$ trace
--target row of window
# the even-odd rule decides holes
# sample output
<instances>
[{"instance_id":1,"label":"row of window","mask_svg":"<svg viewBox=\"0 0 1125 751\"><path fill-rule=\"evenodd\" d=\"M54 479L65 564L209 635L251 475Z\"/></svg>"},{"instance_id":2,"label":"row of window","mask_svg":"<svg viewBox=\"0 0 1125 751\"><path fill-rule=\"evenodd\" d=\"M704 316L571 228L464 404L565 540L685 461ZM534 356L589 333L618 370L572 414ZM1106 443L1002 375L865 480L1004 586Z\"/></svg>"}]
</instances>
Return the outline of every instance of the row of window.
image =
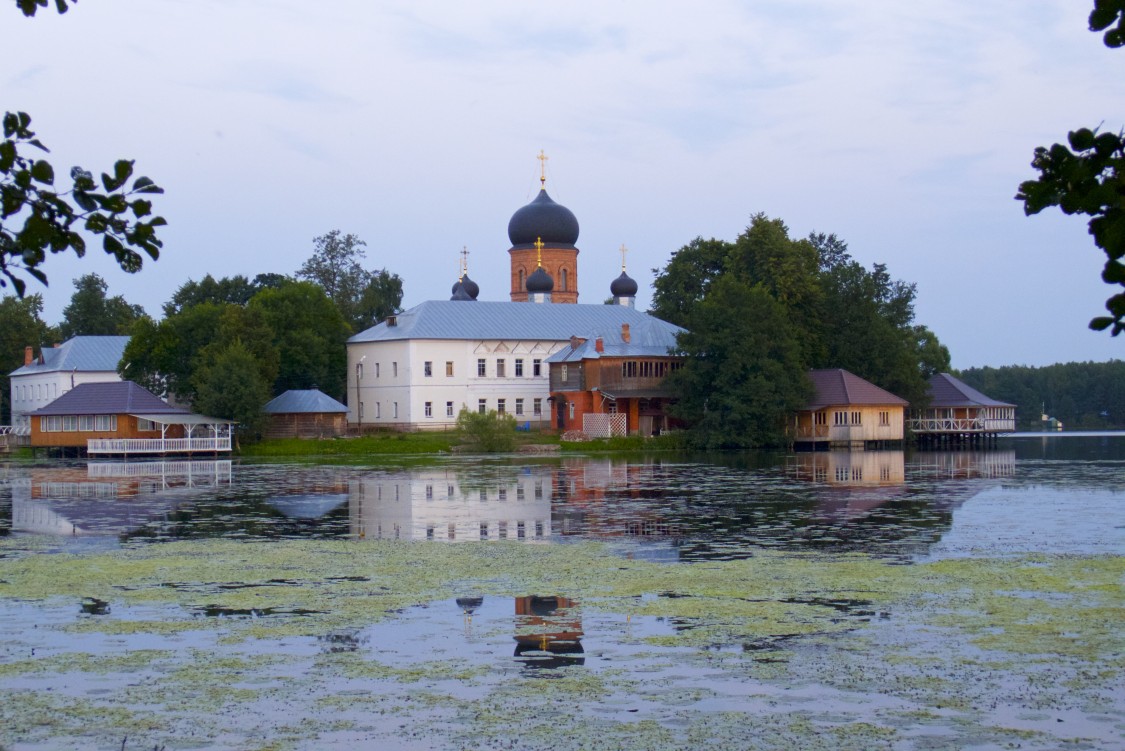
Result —
<instances>
[{"instance_id":1,"label":"row of window","mask_svg":"<svg viewBox=\"0 0 1125 751\"><path fill-rule=\"evenodd\" d=\"M683 363L675 362L646 360L642 361L622 361L622 377L629 378L637 377L646 378L662 378L669 372L680 368Z\"/></svg>"},{"instance_id":2,"label":"row of window","mask_svg":"<svg viewBox=\"0 0 1125 751\"><path fill-rule=\"evenodd\" d=\"M534 486L534 498L540 501L543 497L544 489L542 482L536 482ZM508 497L508 488L502 487L496 489L496 497L498 501L506 501ZM435 496L434 485L428 483L425 487L425 500L434 500ZM521 501L525 500L525 489L523 485L516 485L516 500ZM456 497L455 486L449 483L446 488L446 499L452 499ZM479 489L479 500L485 503L488 499L488 491L484 489ZM376 499L379 501L383 500L383 486L379 484L376 488ZM394 501L400 501L400 485L394 485ZM464 498L468 498L467 492Z\"/></svg>"},{"instance_id":3,"label":"row of window","mask_svg":"<svg viewBox=\"0 0 1125 751\"><path fill-rule=\"evenodd\" d=\"M14 387L14 400L19 401L23 401L49 399L57 398L59 394L58 384L54 383L38 384L18 385Z\"/></svg>"},{"instance_id":4,"label":"row of window","mask_svg":"<svg viewBox=\"0 0 1125 751\"><path fill-rule=\"evenodd\" d=\"M45 432L60 432L92 431L111 432L117 430L117 415L65 415L63 416L40 416L40 431Z\"/></svg>"},{"instance_id":5,"label":"row of window","mask_svg":"<svg viewBox=\"0 0 1125 751\"><path fill-rule=\"evenodd\" d=\"M502 378L507 377L507 363L506 359L501 358L496 360L494 365L495 377ZM524 358L514 358L514 377L524 377L526 371ZM531 362L531 377L538 377L542 376L542 359L534 358ZM487 358L478 358L477 363L477 377L487 377ZM433 361L423 361L423 373L426 378L433 377L435 370ZM454 377L454 361L445 361L445 377ZM356 370L357 380L362 380L364 373L364 364L361 362L356 364ZM398 378L398 362L391 362L392 378ZM375 363L374 378L381 378L381 363Z\"/></svg>"},{"instance_id":6,"label":"row of window","mask_svg":"<svg viewBox=\"0 0 1125 751\"><path fill-rule=\"evenodd\" d=\"M836 411L834 414L834 425L838 427L855 426L862 426L862 412L858 411ZM890 426L890 411L881 411L878 413L879 421L879 426L884 427ZM814 415L814 425L826 425L827 421L827 414L824 412L816 412Z\"/></svg>"},{"instance_id":7,"label":"row of window","mask_svg":"<svg viewBox=\"0 0 1125 751\"><path fill-rule=\"evenodd\" d=\"M518 417L526 415L526 406L527 400L523 398L516 398L512 400L514 408L512 414ZM532 398L531 403L531 414L537 417L542 415L543 398ZM506 398L498 398L496 402L496 411L501 414L508 414L509 403ZM454 401L445 401L445 416L451 418L456 416L455 405ZM424 417L429 418L434 418L434 402L428 401L424 403ZM482 414L487 413L489 408L488 399L482 398L478 400L478 411ZM392 412L391 419L399 419L399 402L391 402ZM382 419L381 408L381 402L376 402L374 419ZM359 403L359 419L364 419L364 402Z\"/></svg>"}]
</instances>

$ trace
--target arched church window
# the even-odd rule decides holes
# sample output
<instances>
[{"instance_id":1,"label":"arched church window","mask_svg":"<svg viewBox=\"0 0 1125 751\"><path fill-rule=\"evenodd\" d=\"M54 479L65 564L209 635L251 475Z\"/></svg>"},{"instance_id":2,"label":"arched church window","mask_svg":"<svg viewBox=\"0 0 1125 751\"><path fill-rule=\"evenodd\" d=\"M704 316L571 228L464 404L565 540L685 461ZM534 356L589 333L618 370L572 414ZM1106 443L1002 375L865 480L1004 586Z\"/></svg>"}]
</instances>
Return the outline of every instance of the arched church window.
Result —
<instances>
[{"instance_id":1,"label":"arched church window","mask_svg":"<svg viewBox=\"0 0 1125 751\"><path fill-rule=\"evenodd\" d=\"M525 272L523 268L518 269L518 289L522 291L526 286Z\"/></svg>"},{"instance_id":2,"label":"arched church window","mask_svg":"<svg viewBox=\"0 0 1125 751\"><path fill-rule=\"evenodd\" d=\"M568 274L566 268L561 268L560 273L561 291L568 291Z\"/></svg>"}]
</instances>

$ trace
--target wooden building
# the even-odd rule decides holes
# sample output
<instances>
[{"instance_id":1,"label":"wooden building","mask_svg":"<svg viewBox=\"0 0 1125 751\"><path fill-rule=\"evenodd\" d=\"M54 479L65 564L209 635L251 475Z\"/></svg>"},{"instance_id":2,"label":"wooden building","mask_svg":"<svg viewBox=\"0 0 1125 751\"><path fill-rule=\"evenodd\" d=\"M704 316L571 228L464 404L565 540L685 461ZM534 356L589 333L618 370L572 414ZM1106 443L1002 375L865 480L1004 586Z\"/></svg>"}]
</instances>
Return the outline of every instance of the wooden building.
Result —
<instances>
[{"instance_id":1,"label":"wooden building","mask_svg":"<svg viewBox=\"0 0 1125 751\"><path fill-rule=\"evenodd\" d=\"M809 376L816 392L811 403L794 415L791 432L795 445L816 448L828 448L833 446L860 447L878 447L903 442L905 410L909 402L843 369L810 370Z\"/></svg>"},{"instance_id":2,"label":"wooden building","mask_svg":"<svg viewBox=\"0 0 1125 751\"><path fill-rule=\"evenodd\" d=\"M316 389L304 390L289 390L267 403L262 409L269 416L265 432L265 438L321 438L341 436L346 433L348 407Z\"/></svg>"},{"instance_id":3,"label":"wooden building","mask_svg":"<svg viewBox=\"0 0 1125 751\"><path fill-rule=\"evenodd\" d=\"M119 381L80 384L46 406L31 413L31 447L77 453L133 455L231 451L230 421L201 416L170 405L133 382Z\"/></svg>"},{"instance_id":4,"label":"wooden building","mask_svg":"<svg viewBox=\"0 0 1125 751\"><path fill-rule=\"evenodd\" d=\"M947 373L933 375L929 380L929 403L927 407L912 414L908 423L920 443L950 445L973 445L985 442L994 442L999 435L1016 431L1015 405L992 399Z\"/></svg>"},{"instance_id":5,"label":"wooden building","mask_svg":"<svg viewBox=\"0 0 1125 751\"><path fill-rule=\"evenodd\" d=\"M645 436L656 435L672 426L665 410L673 397L664 384L666 376L682 365L682 358L672 354L679 328L660 322L641 331L633 331L629 324L623 324L619 330L587 339L573 337L569 345L547 359L555 427L562 431L580 431L590 437L637 434Z\"/></svg>"}]
</instances>

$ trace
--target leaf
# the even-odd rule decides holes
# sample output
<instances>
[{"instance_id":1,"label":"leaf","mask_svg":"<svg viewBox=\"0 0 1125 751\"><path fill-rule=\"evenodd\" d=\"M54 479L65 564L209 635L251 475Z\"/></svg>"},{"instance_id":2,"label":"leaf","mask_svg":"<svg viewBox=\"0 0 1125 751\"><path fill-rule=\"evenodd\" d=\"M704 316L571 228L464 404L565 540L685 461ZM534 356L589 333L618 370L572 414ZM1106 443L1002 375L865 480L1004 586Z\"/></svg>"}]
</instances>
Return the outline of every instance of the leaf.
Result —
<instances>
[{"instance_id":1,"label":"leaf","mask_svg":"<svg viewBox=\"0 0 1125 751\"><path fill-rule=\"evenodd\" d=\"M1110 327L1114 323L1114 319L1110 317L1096 317L1089 322L1089 328L1096 331L1102 331Z\"/></svg>"},{"instance_id":2,"label":"leaf","mask_svg":"<svg viewBox=\"0 0 1125 751\"><path fill-rule=\"evenodd\" d=\"M155 184L154 181L147 177L141 176L135 181L133 187L133 192L138 193L149 193L160 194L164 193L164 190Z\"/></svg>"},{"instance_id":3,"label":"leaf","mask_svg":"<svg viewBox=\"0 0 1125 751\"><path fill-rule=\"evenodd\" d=\"M52 166L47 162L43 160L39 160L33 163L30 171L33 178L38 182L49 185L53 184L54 178L54 171Z\"/></svg>"},{"instance_id":4,"label":"leaf","mask_svg":"<svg viewBox=\"0 0 1125 751\"><path fill-rule=\"evenodd\" d=\"M150 201L142 199L135 199L130 205L134 215L137 218L141 218L151 213L151 209L152 205Z\"/></svg>"},{"instance_id":5,"label":"leaf","mask_svg":"<svg viewBox=\"0 0 1125 751\"><path fill-rule=\"evenodd\" d=\"M103 247L105 252L114 255L119 261L125 253L125 249L121 242L111 235L106 234L103 239Z\"/></svg>"},{"instance_id":6,"label":"leaf","mask_svg":"<svg viewBox=\"0 0 1125 751\"><path fill-rule=\"evenodd\" d=\"M7 174L15 164L17 154L17 150L14 142L6 140L0 143L0 173Z\"/></svg>"},{"instance_id":7,"label":"leaf","mask_svg":"<svg viewBox=\"0 0 1125 751\"><path fill-rule=\"evenodd\" d=\"M72 196L74 200L83 210L88 212L96 210L97 206L96 202L84 191L76 189L73 193Z\"/></svg>"}]
</instances>

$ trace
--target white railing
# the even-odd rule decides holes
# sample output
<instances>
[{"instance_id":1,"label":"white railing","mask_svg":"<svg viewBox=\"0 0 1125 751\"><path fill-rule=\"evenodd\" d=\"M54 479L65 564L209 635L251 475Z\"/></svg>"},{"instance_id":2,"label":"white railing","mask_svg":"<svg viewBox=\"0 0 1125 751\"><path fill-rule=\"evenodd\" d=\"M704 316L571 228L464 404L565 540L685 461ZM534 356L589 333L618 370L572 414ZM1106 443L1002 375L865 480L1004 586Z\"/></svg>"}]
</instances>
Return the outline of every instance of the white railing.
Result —
<instances>
[{"instance_id":1,"label":"white railing","mask_svg":"<svg viewBox=\"0 0 1125 751\"><path fill-rule=\"evenodd\" d=\"M155 439L88 439L87 451L90 454L155 454L209 452L231 451L231 440L229 436L220 437Z\"/></svg>"},{"instance_id":2,"label":"white railing","mask_svg":"<svg viewBox=\"0 0 1125 751\"><path fill-rule=\"evenodd\" d=\"M954 418L950 417L932 418L911 418L907 421L909 428L915 432L948 432L961 433L984 432L1015 432L1015 418L988 418L980 416L972 418Z\"/></svg>"}]
</instances>

